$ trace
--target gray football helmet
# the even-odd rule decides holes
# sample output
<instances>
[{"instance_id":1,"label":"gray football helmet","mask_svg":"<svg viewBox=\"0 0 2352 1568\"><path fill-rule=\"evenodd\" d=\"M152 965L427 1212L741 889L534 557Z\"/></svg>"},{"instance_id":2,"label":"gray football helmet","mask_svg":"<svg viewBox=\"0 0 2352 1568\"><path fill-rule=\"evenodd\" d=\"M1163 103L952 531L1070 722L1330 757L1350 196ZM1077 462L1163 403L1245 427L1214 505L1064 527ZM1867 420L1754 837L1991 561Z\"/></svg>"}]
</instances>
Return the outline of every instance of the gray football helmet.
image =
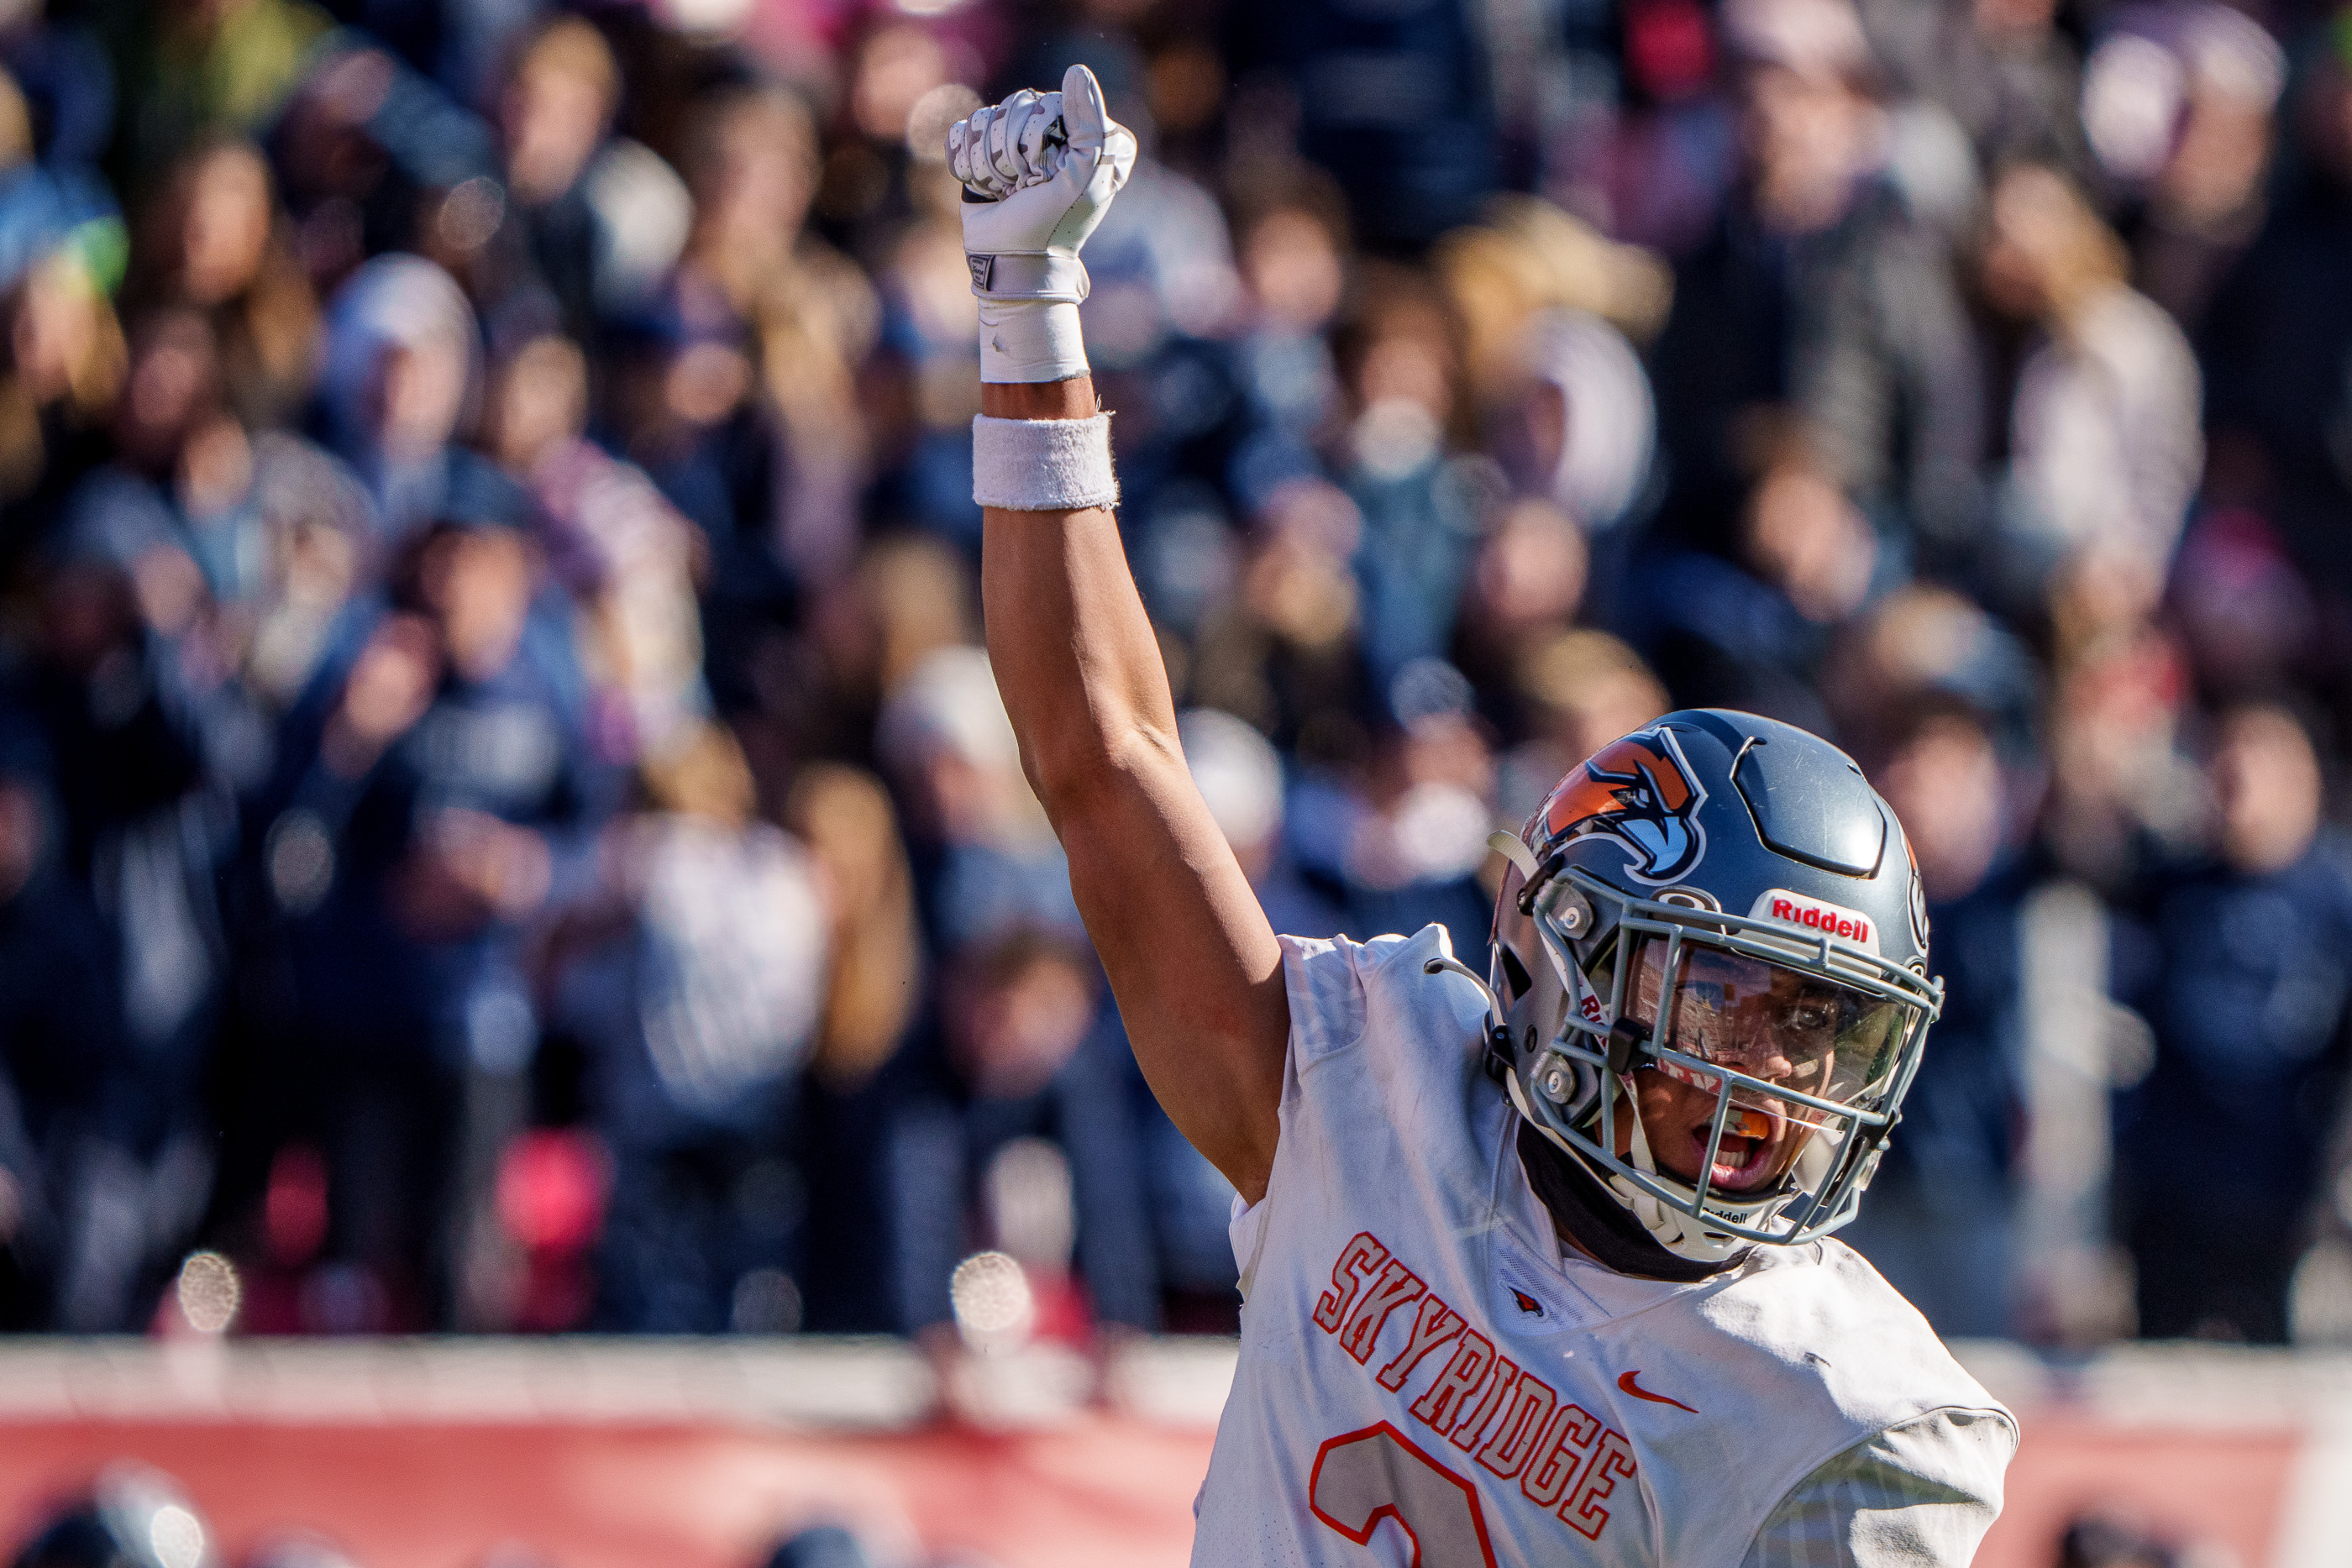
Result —
<instances>
[{"instance_id":1,"label":"gray football helmet","mask_svg":"<svg viewBox=\"0 0 2352 1568\"><path fill-rule=\"evenodd\" d=\"M1896 816L1841 750L1790 725L1733 711L1685 709L1614 741L1565 776L1517 837L1497 832L1492 842L1511 862L1496 904L1490 980L1508 1038L1495 1063L1518 1111L1541 1134L1581 1164L1669 1251L1694 1261L1718 1261L1746 1244L1793 1244L1826 1235L1852 1219L1897 1117L1943 993L1927 969L1928 926L1916 867ZM1679 1081L1685 1107L1712 1105L1712 1118L1689 1126L1691 1176L1662 1167L1634 1102L1644 1071Z\"/></svg>"}]
</instances>

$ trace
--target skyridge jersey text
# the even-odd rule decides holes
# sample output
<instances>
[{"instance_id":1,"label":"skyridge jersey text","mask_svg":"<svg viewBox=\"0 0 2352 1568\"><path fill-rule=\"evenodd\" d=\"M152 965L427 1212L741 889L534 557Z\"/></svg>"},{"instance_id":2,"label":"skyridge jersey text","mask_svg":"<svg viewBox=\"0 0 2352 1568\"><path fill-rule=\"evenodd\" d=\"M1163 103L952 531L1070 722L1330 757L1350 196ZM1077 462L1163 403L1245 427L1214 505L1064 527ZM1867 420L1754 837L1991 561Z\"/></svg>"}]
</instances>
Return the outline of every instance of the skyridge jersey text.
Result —
<instances>
[{"instance_id":1,"label":"skyridge jersey text","mask_svg":"<svg viewBox=\"0 0 2352 1568\"><path fill-rule=\"evenodd\" d=\"M1369 1232L1360 1232L1343 1248L1331 1270L1332 1288L1318 1299L1313 1320L1358 1363L1370 1368L1386 1323L1401 1309L1418 1302L1403 1342L1373 1375L1382 1388L1398 1393L1440 1349L1452 1348L1433 1379L1409 1408L1413 1418L1474 1458L1481 1468L1504 1481L1517 1480L1524 1498L1549 1511L1587 1539L1597 1540L1611 1516L1602 1503L1637 1468L1626 1438L1495 1350L1494 1345Z\"/></svg>"}]
</instances>

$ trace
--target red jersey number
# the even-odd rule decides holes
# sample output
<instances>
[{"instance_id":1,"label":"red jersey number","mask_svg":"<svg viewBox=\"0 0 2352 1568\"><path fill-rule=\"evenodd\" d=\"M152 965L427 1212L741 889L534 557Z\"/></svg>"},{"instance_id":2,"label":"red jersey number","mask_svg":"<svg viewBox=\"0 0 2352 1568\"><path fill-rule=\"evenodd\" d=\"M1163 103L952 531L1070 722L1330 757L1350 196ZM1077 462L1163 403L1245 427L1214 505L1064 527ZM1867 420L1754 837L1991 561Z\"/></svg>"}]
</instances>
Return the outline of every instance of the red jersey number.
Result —
<instances>
[{"instance_id":1,"label":"red jersey number","mask_svg":"<svg viewBox=\"0 0 2352 1568\"><path fill-rule=\"evenodd\" d=\"M1309 1500L1315 1517L1352 1542L1368 1545L1381 1519L1393 1519L1412 1542L1412 1568L1497 1568L1475 1489L1383 1421L1377 1426L1330 1438L1318 1449L1310 1479Z\"/></svg>"}]
</instances>

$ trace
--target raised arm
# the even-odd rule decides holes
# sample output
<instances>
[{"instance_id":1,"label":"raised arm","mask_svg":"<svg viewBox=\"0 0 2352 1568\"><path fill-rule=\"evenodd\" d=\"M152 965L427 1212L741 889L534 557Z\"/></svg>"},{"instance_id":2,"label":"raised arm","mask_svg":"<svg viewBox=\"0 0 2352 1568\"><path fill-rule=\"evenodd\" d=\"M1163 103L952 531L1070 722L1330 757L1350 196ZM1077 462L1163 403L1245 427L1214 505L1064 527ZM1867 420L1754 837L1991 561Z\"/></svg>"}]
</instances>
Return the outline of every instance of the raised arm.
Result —
<instances>
[{"instance_id":1,"label":"raised arm","mask_svg":"<svg viewBox=\"0 0 2352 1568\"><path fill-rule=\"evenodd\" d=\"M1076 305L1086 287L1076 252L1121 183L1133 156L1132 137L1108 120L1092 73L1073 67L1059 94L1022 94L957 126L949 142L957 174L987 201L967 196L965 233L982 310L983 415L975 427L976 495L986 505L982 588L990 654L1028 774L1066 852L1076 901L1107 970L1139 1065L1171 1121L1252 1204L1263 1195L1273 1158L1288 1017L1279 950L1261 906L1192 783L1180 748L1168 679L1108 504L1110 483L1108 441L1078 333Z\"/></svg>"}]
</instances>

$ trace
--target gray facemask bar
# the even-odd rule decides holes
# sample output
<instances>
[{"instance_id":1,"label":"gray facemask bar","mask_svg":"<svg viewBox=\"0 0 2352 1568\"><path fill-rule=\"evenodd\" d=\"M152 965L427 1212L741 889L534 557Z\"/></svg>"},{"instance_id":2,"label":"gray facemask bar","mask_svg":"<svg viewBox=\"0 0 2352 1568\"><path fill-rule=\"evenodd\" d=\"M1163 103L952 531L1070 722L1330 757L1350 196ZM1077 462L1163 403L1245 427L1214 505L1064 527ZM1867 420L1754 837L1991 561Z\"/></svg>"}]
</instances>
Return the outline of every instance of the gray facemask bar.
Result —
<instances>
[{"instance_id":1,"label":"gray facemask bar","mask_svg":"<svg viewBox=\"0 0 2352 1568\"><path fill-rule=\"evenodd\" d=\"M1593 930L1609 928L1599 908L1613 904L1616 960L1603 1020L1584 1019L1570 1001L1557 1036L1528 1069L1530 1092L1542 1081L1552 1055L1588 1065L1599 1079L1600 1097L1591 1125L1605 1131L1597 1138L1577 1129L1548 1094L1531 1092L1524 1097L1545 1133L1646 1196L1741 1240L1788 1245L1827 1236L1851 1220L1919 1062L1918 1040L1940 1011L1942 986L1907 968L1818 934L1800 935L1787 925L1628 894L1576 868L1567 868L1528 906L1552 960L1580 976L1569 939L1551 912L1570 890L1594 905ZM1663 993L1647 1040L1633 1048L1647 1062L1670 1063L1717 1083L1708 1146L1694 1198L1614 1152L1614 1113L1622 1074L1636 1064L1612 1038L1613 1024L1624 1016L1632 935L1653 935L1667 941L1664 974L1677 976L1685 946L1697 944L1818 976L1903 1009L1904 1034L1895 1048L1894 1076L1881 1095L1864 1091L1853 1104L1806 1094L1667 1047L1673 988ZM1715 1165L1737 1090L1743 1088L1835 1119L1841 1128L1833 1158L1810 1193L1789 1185L1808 1162L1802 1154L1778 1191L1757 1200L1719 1197L1709 1207Z\"/></svg>"}]
</instances>

